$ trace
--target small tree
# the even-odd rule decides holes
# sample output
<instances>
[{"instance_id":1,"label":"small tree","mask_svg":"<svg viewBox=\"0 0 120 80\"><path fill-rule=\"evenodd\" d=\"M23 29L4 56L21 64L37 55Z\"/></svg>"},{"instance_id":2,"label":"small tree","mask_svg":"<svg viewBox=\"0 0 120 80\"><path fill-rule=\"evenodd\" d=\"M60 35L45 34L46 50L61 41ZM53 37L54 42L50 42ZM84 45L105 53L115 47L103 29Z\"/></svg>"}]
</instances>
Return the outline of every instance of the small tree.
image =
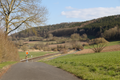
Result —
<instances>
[{"instance_id":1,"label":"small tree","mask_svg":"<svg viewBox=\"0 0 120 80\"><path fill-rule=\"evenodd\" d=\"M19 40L18 44L19 42L19 46L23 46L24 42L23 40Z\"/></svg>"},{"instance_id":2,"label":"small tree","mask_svg":"<svg viewBox=\"0 0 120 80\"><path fill-rule=\"evenodd\" d=\"M48 38L53 38L53 34L48 34Z\"/></svg>"},{"instance_id":3,"label":"small tree","mask_svg":"<svg viewBox=\"0 0 120 80\"><path fill-rule=\"evenodd\" d=\"M24 51L24 52L28 50L28 46L24 45L20 48Z\"/></svg>"},{"instance_id":4,"label":"small tree","mask_svg":"<svg viewBox=\"0 0 120 80\"><path fill-rule=\"evenodd\" d=\"M83 38L87 39L87 34L83 34L82 37Z\"/></svg>"},{"instance_id":5,"label":"small tree","mask_svg":"<svg viewBox=\"0 0 120 80\"><path fill-rule=\"evenodd\" d=\"M107 45L108 41L103 38L95 38L97 39L93 39L90 41L92 44L92 48L91 48L93 51L98 53L102 51Z\"/></svg>"},{"instance_id":6,"label":"small tree","mask_svg":"<svg viewBox=\"0 0 120 80\"><path fill-rule=\"evenodd\" d=\"M75 41L77 42L71 42L72 48L78 50L80 49L83 50L83 46L82 46L81 42Z\"/></svg>"},{"instance_id":7,"label":"small tree","mask_svg":"<svg viewBox=\"0 0 120 80\"><path fill-rule=\"evenodd\" d=\"M75 33L71 35L71 39L76 40L78 40L80 37L80 35L76 33Z\"/></svg>"}]
</instances>

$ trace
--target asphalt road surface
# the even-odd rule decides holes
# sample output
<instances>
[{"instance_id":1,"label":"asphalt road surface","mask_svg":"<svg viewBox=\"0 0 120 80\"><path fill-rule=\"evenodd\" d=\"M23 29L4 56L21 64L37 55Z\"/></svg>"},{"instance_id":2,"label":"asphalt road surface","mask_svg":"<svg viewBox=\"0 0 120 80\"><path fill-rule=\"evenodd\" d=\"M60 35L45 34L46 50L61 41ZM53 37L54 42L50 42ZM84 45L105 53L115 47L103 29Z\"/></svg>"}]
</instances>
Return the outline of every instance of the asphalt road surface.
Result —
<instances>
[{"instance_id":1,"label":"asphalt road surface","mask_svg":"<svg viewBox=\"0 0 120 80\"><path fill-rule=\"evenodd\" d=\"M14 65L8 70L6 74L4 74L0 80L81 80L79 79L73 75L60 69L54 67L46 64L45 63L35 62L26 62L22 63L18 63Z\"/></svg>"}]
</instances>

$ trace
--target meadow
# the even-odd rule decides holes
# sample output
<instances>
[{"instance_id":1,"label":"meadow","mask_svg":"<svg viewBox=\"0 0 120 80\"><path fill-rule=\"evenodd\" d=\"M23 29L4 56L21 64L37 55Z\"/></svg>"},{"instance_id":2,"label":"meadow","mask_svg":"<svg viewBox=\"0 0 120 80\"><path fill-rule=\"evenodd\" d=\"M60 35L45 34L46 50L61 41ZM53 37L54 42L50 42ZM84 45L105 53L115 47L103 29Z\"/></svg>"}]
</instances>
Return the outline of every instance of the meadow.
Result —
<instances>
[{"instance_id":1,"label":"meadow","mask_svg":"<svg viewBox=\"0 0 120 80\"><path fill-rule=\"evenodd\" d=\"M106 46L111 46L120 44L120 41L112 41L108 43L107 42ZM85 49L93 48L93 45L89 45L91 46L84 46L84 50Z\"/></svg>"},{"instance_id":2,"label":"meadow","mask_svg":"<svg viewBox=\"0 0 120 80\"><path fill-rule=\"evenodd\" d=\"M42 51L40 52L29 52L30 56L29 54L28 58L41 56L47 54L56 53L58 52L50 52L46 51ZM26 53L24 52L19 52L20 59L25 59Z\"/></svg>"},{"instance_id":3,"label":"meadow","mask_svg":"<svg viewBox=\"0 0 120 80\"><path fill-rule=\"evenodd\" d=\"M53 60L48 61L44 61L45 63L55 66L71 73L84 80L120 80L120 51L115 51L113 52L103 52L99 53L83 54L73 54L57 58Z\"/></svg>"}]
</instances>

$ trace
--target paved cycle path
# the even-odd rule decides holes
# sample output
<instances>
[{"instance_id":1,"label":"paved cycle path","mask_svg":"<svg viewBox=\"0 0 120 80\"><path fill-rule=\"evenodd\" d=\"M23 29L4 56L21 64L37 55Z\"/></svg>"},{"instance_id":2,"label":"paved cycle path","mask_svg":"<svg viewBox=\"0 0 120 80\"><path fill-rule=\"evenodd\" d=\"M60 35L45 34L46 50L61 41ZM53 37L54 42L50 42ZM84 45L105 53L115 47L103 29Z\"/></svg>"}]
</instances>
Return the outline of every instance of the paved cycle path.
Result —
<instances>
[{"instance_id":1,"label":"paved cycle path","mask_svg":"<svg viewBox=\"0 0 120 80\"><path fill-rule=\"evenodd\" d=\"M60 69L54 67L46 64L45 63L37 62L26 62L22 63L18 63L14 65L8 70L6 74L4 74L0 80L81 80L79 79L73 75Z\"/></svg>"}]
</instances>

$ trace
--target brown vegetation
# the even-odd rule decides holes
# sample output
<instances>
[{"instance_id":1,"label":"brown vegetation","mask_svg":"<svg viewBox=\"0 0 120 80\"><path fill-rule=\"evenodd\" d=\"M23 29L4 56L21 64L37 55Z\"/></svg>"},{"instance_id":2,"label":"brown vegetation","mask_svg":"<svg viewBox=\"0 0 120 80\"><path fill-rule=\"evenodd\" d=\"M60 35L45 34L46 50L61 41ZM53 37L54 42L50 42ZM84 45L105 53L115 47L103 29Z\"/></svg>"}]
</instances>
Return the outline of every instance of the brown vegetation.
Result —
<instances>
[{"instance_id":1,"label":"brown vegetation","mask_svg":"<svg viewBox=\"0 0 120 80\"><path fill-rule=\"evenodd\" d=\"M117 26L115 26L115 27L105 31L103 37L107 39L108 40L115 40L120 39L120 28Z\"/></svg>"},{"instance_id":2,"label":"brown vegetation","mask_svg":"<svg viewBox=\"0 0 120 80\"><path fill-rule=\"evenodd\" d=\"M90 47L94 52L101 52L107 45L108 41L103 38L98 38L90 40L91 45L92 43L92 48Z\"/></svg>"},{"instance_id":3,"label":"brown vegetation","mask_svg":"<svg viewBox=\"0 0 120 80\"><path fill-rule=\"evenodd\" d=\"M1 62L12 61L19 61L19 55L17 49L11 41L7 41L9 40L5 37L5 35L2 31L1 29L0 31L0 64Z\"/></svg>"}]
</instances>

